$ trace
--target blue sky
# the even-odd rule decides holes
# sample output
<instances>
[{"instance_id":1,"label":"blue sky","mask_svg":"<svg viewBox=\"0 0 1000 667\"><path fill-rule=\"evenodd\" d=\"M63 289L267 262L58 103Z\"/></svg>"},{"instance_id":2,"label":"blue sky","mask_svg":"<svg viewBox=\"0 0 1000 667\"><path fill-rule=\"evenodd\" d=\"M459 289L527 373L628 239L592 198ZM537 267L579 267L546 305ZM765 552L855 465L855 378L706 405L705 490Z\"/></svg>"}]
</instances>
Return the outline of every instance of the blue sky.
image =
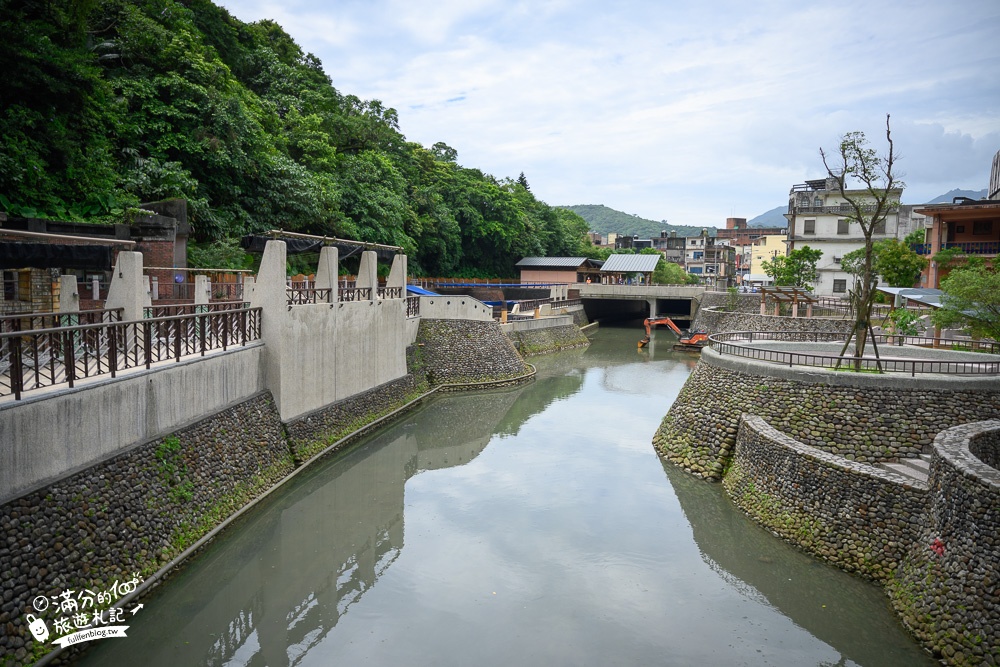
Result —
<instances>
[{"instance_id":1,"label":"blue sky","mask_svg":"<svg viewBox=\"0 0 1000 667\"><path fill-rule=\"evenodd\" d=\"M995 0L847 0L831 4L776 0L702 2L574 0L527 2L516 0L224 0L220 3L242 22L273 18L307 51L316 54L339 91L382 102L398 111L402 133L427 147L440 140L458 150L458 162L503 178L525 173L535 195L551 205L598 204L673 224L723 226L727 216L751 218L786 201L790 185L824 175L818 147L835 150L842 133L862 129L877 148L884 148L884 114L891 113L893 133L905 182L904 203L921 203L955 188L985 189L993 156L1000 148L1000 3Z\"/></svg>"}]
</instances>

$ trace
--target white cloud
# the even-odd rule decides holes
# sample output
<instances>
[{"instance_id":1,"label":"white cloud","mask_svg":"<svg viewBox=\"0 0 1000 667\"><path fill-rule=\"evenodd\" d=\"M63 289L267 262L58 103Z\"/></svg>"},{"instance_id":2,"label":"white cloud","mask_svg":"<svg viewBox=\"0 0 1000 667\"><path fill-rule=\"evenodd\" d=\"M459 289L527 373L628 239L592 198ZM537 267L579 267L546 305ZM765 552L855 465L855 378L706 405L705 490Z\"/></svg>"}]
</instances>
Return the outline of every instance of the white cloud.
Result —
<instances>
[{"instance_id":1,"label":"white cloud","mask_svg":"<svg viewBox=\"0 0 1000 667\"><path fill-rule=\"evenodd\" d=\"M225 5L242 21L273 17L306 49L318 54L339 90L380 100L399 111L401 128L408 138L426 145L442 140L459 150L459 162L501 177L525 172L535 194L551 204L601 203L645 217L699 225L721 225L729 215L749 217L783 203L790 185L821 174L818 146L835 147L841 133L861 128L880 146L885 112L891 114L909 188L903 199L920 202L954 187L984 188L991 158L1000 145L1000 86L993 75L1000 65L1000 6L988 0L847 2L832 6L811 6L789 1L700 3L592 2L505 3L495 0L345 2L332 5L295 0L284 3L232 0Z\"/></svg>"}]
</instances>

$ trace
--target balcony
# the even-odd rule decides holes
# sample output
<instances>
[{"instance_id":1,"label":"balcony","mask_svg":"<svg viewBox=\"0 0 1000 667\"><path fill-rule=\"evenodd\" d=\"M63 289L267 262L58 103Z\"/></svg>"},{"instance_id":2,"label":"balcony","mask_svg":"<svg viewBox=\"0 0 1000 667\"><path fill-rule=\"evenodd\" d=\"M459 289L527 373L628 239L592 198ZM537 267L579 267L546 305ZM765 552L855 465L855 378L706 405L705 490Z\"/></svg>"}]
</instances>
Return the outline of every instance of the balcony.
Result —
<instances>
[{"instance_id":1,"label":"balcony","mask_svg":"<svg viewBox=\"0 0 1000 667\"><path fill-rule=\"evenodd\" d=\"M942 245L942 250L946 250L956 248L965 254L974 255L995 255L1000 254L1000 241L984 241L981 242L946 243ZM931 244L925 243L923 244L911 244L910 248L919 255L925 256L931 254Z\"/></svg>"}]
</instances>

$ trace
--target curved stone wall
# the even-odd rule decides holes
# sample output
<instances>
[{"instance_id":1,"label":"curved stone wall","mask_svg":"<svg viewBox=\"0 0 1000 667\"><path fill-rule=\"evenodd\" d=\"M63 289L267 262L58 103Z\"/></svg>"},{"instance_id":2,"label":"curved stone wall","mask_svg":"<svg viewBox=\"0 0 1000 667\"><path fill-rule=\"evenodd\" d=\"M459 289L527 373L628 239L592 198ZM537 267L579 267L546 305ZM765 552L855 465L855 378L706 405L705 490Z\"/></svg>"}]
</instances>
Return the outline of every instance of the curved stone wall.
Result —
<instances>
[{"instance_id":1,"label":"curved stone wall","mask_svg":"<svg viewBox=\"0 0 1000 667\"><path fill-rule=\"evenodd\" d=\"M979 385L964 383L961 389L952 389L924 380L864 374L854 378L852 374L812 369L796 372L776 364L728 359L710 349L705 349L697 366L660 425L652 443L662 456L698 476L719 480L734 451L740 416L744 413L760 416L776 430L809 446L855 461L872 463L919 455L940 431L963 423L1000 417L1000 389L991 377Z\"/></svg>"},{"instance_id":2,"label":"curved stone wall","mask_svg":"<svg viewBox=\"0 0 1000 667\"><path fill-rule=\"evenodd\" d=\"M1000 471L979 458L983 451L996 452L1000 442L1000 420L966 424L944 431L935 438L930 480L931 505L923 530L911 547L902 567L888 587L894 607L917 637L953 665L1000 665Z\"/></svg>"},{"instance_id":3,"label":"curved stone wall","mask_svg":"<svg viewBox=\"0 0 1000 667\"><path fill-rule=\"evenodd\" d=\"M512 331L505 333L518 351L525 357L579 347L585 347L589 345L589 340L575 324L548 328L520 331Z\"/></svg>"},{"instance_id":4,"label":"curved stone wall","mask_svg":"<svg viewBox=\"0 0 1000 667\"><path fill-rule=\"evenodd\" d=\"M734 503L753 518L779 536L800 546L809 552L844 569L884 583L890 579L902 561L908 545L917 541L927 513L928 495L926 486L917 484L897 473L858 463L804 444L777 431L759 417L745 415L739 429L734 457L723 483Z\"/></svg>"},{"instance_id":5,"label":"curved stone wall","mask_svg":"<svg viewBox=\"0 0 1000 667\"><path fill-rule=\"evenodd\" d=\"M804 317L793 318L789 317L759 314L759 295L741 295L742 297L753 296L756 300L757 309L753 311L729 311L723 306L700 309L691 330L705 330L711 333L718 333L734 331L795 331L849 334L853 327L853 320L840 318Z\"/></svg>"},{"instance_id":6,"label":"curved stone wall","mask_svg":"<svg viewBox=\"0 0 1000 667\"><path fill-rule=\"evenodd\" d=\"M509 339L502 332L495 321L448 320L432 320L422 319L417 334L417 356L431 385L447 383L469 383L514 378L526 374L529 370Z\"/></svg>"}]
</instances>

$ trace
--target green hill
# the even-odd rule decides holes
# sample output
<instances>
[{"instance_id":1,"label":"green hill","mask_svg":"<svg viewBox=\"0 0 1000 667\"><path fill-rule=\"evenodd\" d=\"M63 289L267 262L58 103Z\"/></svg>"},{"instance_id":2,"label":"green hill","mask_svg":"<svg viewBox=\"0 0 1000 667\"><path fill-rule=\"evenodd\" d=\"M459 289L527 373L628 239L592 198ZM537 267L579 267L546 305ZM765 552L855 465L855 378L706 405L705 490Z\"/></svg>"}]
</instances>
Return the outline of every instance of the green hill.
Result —
<instances>
[{"instance_id":1,"label":"green hill","mask_svg":"<svg viewBox=\"0 0 1000 667\"><path fill-rule=\"evenodd\" d=\"M573 205L556 207L574 212L588 222L591 231L602 234L615 233L626 235L636 235L641 239L647 239L660 236L661 231L676 231L678 236L694 236L700 234L703 228L689 225L673 225L663 221L658 222L616 210L603 205ZM715 227L709 227L709 235L715 235Z\"/></svg>"},{"instance_id":2,"label":"green hill","mask_svg":"<svg viewBox=\"0 0 1000 667\"><path fill-rule=\"evenodd\" d=\"M589 252L586 221L534 198L526 178L497 177L459 163L457 152L442 141L427 147L406 140L394 109L377 100L364 100L337 89L317 58L306 52L273 20L245 23L209 0L29 0L4 4L0 17L0 69L6 74L0 101L0 209L11 216L99 223L130 223L143 203L173 197L187 200L195 251L188 256L232 257L238 267L245 259L234 244L242 235L275 229L403 246L415 275L510 277L519 258L535 255L574 256Z\"/></svg>"}]
</instances>

